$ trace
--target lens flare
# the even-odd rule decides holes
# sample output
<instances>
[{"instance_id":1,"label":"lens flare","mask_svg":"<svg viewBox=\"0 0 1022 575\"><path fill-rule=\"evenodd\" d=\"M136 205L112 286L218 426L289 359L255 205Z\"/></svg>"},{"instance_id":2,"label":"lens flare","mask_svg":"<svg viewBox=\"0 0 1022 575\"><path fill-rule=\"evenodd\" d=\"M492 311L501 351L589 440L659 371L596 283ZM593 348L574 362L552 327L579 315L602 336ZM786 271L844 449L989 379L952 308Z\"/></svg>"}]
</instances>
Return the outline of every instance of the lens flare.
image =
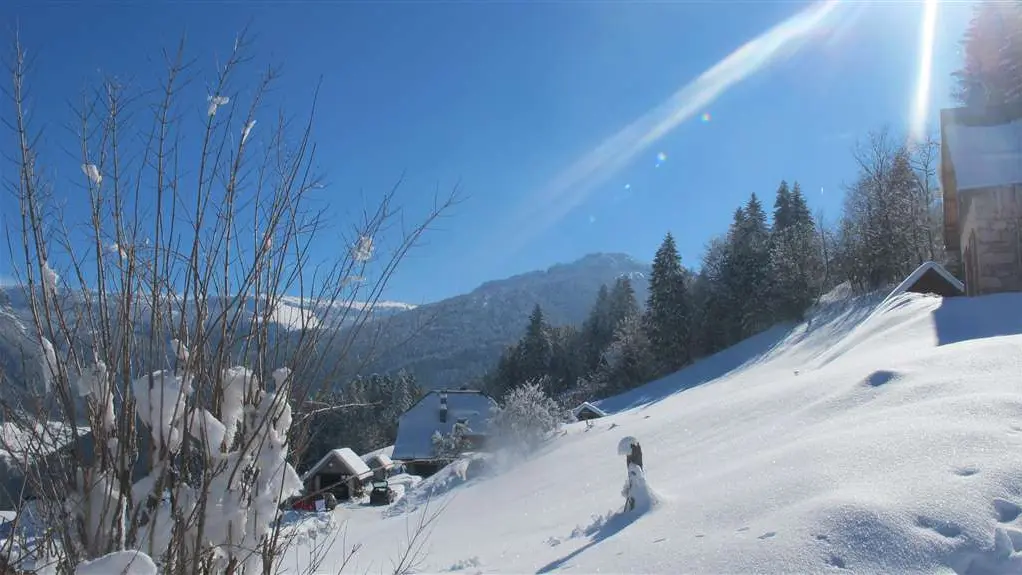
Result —
<instances>
[{"instance_id":1,"label":"lens flare","mask_svg":"<svg viewBox=\"0 0 1022 575\"><path fill-rule=\"evenodd\" d=\"M837 19L838 7L846 3L835 0L819 0L741 46L683 86L665 100L617 131L608 135L587 152L521 199L519 206L508 216L500 230L494 230L503 250L514 253L532 241L586 201L593 190L627 167L636 158L685 121L705 111L714 100L752 75L797 52L808 44L821 39L820 29ZM486 242L486 249L491 249L492 243Z\"/></svg>"},{"instance_id":2,"label":"lens flare","mask_svg":"<svg viewBox=\"0 0 1022 575\"><path fill-rule=\"evenodd\" d=\"M930 107L933 61L933 55L937 28L938 10L938 0L925 0L921 16L916 90L911 114L910 137L915 142L922 142L926 136L926 125Z\"/></svg>"}]
</instances>

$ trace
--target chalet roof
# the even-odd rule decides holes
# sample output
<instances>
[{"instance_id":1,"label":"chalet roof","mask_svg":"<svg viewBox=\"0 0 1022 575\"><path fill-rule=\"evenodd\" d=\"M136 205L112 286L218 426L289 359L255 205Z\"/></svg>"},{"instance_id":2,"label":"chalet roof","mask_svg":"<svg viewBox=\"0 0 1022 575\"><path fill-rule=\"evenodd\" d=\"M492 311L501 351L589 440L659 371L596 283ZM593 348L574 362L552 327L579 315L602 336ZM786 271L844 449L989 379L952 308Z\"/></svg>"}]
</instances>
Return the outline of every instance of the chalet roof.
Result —
<instances>
[{"instance_id":1,"label":"chalet roof","mask_svg":"<svg viewBox=\"0 0 1022 575\"><path fill-rule=\"evenodd\" d=\"M302 476L302 480L304 481L314 476L332 464L336 464L347 474L363 479L372 475L371 471L364 461L350 448L342 448L332 450L328 453Z\"/></svg>"},{"instance_id":2,"label":"chalet roof","mask_svg":"<svg viewBox=\"0 0 1022 575\"><path fill-rule=\"evenodd\" d=\"M397 436L391 458L400 461L410 461L434 458L432 438L435 432L450 434L458 421L463 421L474 433L483 434L488 433L491 411L498 405L490 396L478 390L431 390L399 418ZM446 421L442 420L440 413L442 398L446 400L447 408Z\"/></svg>"},{"instance_id":3,"label":"chalet roof","mask_svg":"<svg viewBox=\"0 0 1022 575\"><path fill-rule=\"evenodd\" d=\"M582 411L587 410L601 417L607 416L607 413L603 410L589 402L584 402L572 410L573 416L577 418Z\"/></svg>"},{"instance_id":4,"label":"chalet roof","mask_svg":"<svg viewBox=\"0 0 1022 575\"><path fill-rule=\"evenodd\" d=\"M965 285L937 262L927 261L922 264L901 282L888 296L888 298L895 296L910 290L926 273L932 270L938 274L954 288L961 293L965 293Z\"/></svg>"},{"instance_id":5,"label":"chalet roof","mask_svg":"<svg viewBox=\"0 0 1022 575\"><path fill-rule=\"evenodd\" d=\"M953 168L955 186L958 191L966 191L1005 185L1022 184L1022 106L1008 106L985 108L961 108L942 111L942 141L947 150L944 161L949 161Z\"/></svg>"}]
</instances>

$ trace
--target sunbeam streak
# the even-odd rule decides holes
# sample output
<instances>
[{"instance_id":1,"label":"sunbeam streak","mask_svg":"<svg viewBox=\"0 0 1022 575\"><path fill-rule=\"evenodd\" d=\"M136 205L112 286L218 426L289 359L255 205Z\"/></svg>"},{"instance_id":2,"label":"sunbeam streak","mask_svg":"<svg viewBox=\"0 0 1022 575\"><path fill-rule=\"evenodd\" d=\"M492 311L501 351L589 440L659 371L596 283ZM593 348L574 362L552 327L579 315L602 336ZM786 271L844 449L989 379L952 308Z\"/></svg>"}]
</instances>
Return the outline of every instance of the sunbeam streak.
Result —
<instances>
[{"instance_id":1,"label":"sunbeam streak","mask_svg":"<svg viewBox=\"0 0 1022 575\"><path fill-rule=\"evenodd\" d=\"M938 0L925 0L922 13L919 44L919 63L915 95L911 113L910 136L913 143L925 140L927 119L929 113L932 72L932 65L938 9Z\"/></svg>"},{"instance_id":2,"label":"sunbeam streak","mask_svg":"<svg viewBox=\"0 0 1022 575\"><path fill-rule=\"evenodd\" d=\"M606 139L595 148L581 157L535 192L526 196L521 206L507 223L512 233L502 234L501 243L506 250L517 250L561 219L584 201L592 190L625 167L637 156L688 118L705 110L708 105L730 88L771 63L798 50L835 12L840 0L824 0L808 7L740 47L677 91L665 101Z\"/></svg>"}]
</instances>

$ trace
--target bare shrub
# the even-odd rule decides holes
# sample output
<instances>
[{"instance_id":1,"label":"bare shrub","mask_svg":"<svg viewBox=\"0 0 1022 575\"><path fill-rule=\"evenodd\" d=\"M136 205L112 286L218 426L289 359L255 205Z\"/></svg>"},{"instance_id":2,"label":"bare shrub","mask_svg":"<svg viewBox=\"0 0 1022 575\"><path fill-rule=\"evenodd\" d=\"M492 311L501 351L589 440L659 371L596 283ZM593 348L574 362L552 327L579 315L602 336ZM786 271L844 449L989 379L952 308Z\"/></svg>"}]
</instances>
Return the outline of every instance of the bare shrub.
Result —
<instances>
[{"instance_id":1,"label":"bare shrub","mask_svg":"<svg viewBox=\"0 0 1022 575\"><path fill-rule=\"evenodd\" d=\"M346 233L333 234L319 195L326 185L315 172L314 113L301 123L267 109L265 96L278 79L278 69L266 68L252 86L238 81L252 74L243 33L207 85L208 101L197 103L184 97L197 68L186 57L183 44L165 54L166 72L155 90L139 89L110 77L82 93L75 103L77 181L59 185L82 196L66 206L47 177L39 138L29 114L28 63L19 39L10 60L5 121L17 143L10 156L17 169L7 183L21 206L15 222L4 222L32 316L26 330L39 349L25 356L41 366L37 385L4 396L4 414L14 433L3 447L22 455L16 467L25 479L16 500L20 517L33 518L32 536L7 538L6 561L16 569L33 569L47 563L67 573L80 563L120 550L139 550L152 557L164 573L273 573L289 541L278 520L279 506L302 485L291 463L300 453L302 410L311 394L338 382L331 376L357 360L346 354L401 260L433 222L455 202L455 194L439 198L417 224L405 228L392 189ZM312 247L319 241L333 245L338 257L320 263Z\"/></svg>"}]
</instances>

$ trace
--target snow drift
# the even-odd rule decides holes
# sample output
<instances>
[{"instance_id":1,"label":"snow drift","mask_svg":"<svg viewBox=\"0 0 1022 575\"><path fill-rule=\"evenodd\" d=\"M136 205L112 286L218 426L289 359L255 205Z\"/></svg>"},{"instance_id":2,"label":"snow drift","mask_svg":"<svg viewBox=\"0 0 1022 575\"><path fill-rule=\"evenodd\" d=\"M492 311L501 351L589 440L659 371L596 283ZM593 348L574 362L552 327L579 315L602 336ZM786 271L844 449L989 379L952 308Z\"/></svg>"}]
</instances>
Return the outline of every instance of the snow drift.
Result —
<instances>
[{"instance_id":1,"label":"snow drift","mask_svg":"<svg viewBox=\"0 0 1022 575\"><path fill-rule=\"evenodd\" d=\"M1022 399L1022 294L947 299L902 293L886 300L870 297L825 300L807 322L790 328L777 328L657 382L599 404L613 415L595 421L592 430L576 423L539 454L514 469L483 481L465 483L436 496L445 509L431 534L424 572L466 564L485 572L535 572L539 571L712 573L823 572L843 569L861 573L929 572L1018 573L1022 546ZM355 570L371 568L398 554L414 514L389 516L373 510L355 510L349 517L347 539L364 543ZM619 518L623 464L614 447L626 435L642 438L644 477L666 497L653 511Z\"/></svg>"}]
</instances>

